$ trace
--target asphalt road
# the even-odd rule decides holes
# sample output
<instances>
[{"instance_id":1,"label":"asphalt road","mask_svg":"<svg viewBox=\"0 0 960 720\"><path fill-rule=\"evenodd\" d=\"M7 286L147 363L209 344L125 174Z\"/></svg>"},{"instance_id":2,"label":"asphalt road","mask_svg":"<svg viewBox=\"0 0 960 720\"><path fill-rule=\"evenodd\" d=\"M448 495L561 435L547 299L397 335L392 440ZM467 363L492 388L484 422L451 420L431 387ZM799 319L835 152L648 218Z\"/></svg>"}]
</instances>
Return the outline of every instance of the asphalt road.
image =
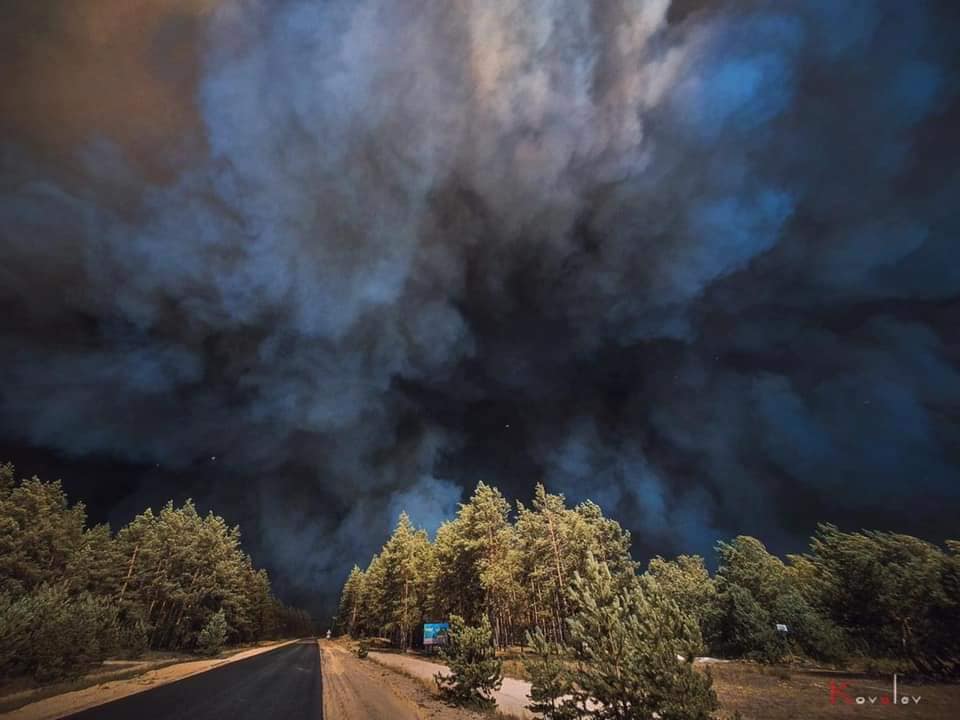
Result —
<instances>
[{"instance_id":1,"label":"asphalt road","mask_svg":"<svg viewBox=\"0 0 960 720\"><path fill-rule=\"evenodd\" d=\"M69 717L85 720L269 720L273 718L285 720L320 720L322 716L322 686L318 646L316 640L304 640L154 689L96 707Z\"/></svg>"}]
</instances>

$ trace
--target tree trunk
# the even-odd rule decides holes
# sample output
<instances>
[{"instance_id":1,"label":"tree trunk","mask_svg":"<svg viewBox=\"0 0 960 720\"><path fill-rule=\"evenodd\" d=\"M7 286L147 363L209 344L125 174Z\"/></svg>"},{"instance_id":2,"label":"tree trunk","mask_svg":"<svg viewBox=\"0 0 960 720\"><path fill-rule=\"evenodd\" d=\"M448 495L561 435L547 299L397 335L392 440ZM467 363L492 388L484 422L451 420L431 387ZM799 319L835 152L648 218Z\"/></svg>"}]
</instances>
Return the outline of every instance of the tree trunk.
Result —
<instances>
[{"instance_id":1,"label":"tree trunk","mask_svg":"<svg viewBox=\"0 0 960 720\"><path fill-rule=\"evenodd\" d=\"M118 605L122 603L129 583L133 573L136 559L140 546L138 542L134 548L128 567L128 570L119 594Z\"/></svg>"},{"instance_id":2,"label":"tree trunk","mask_svg":"<svg viewBox=\"0 0 960 720\"><path fill-rule=\"evenodd\" d=\"M555 570L557 575L557 592L556 597L557 611L560 618L566 618L566 609L565 594L566 590L560 552L559 543L554 525L553 519L549 513L545 513L550 537L553 550ZM563 643L563 636L562 621L561 621L559 637L559 641Z\"/></svg>"},{"instance_id":3,"label":"tree trunk","mask_svg":"<svg viewBox=\"0 0 960 720\"><path fill-rule=\"evenodd\" d=\"M158 631L161 631L162 625L161 621L163 617L167 601L165 598L161 604L157 616L157 621L151 634L150 642L149 644L151 648L155 647L155 642L159 639L158 635ZM151 603L150 611L152 613L148 615L148 622L152 615L153 603Z\"/></svg>"}]
</instances>

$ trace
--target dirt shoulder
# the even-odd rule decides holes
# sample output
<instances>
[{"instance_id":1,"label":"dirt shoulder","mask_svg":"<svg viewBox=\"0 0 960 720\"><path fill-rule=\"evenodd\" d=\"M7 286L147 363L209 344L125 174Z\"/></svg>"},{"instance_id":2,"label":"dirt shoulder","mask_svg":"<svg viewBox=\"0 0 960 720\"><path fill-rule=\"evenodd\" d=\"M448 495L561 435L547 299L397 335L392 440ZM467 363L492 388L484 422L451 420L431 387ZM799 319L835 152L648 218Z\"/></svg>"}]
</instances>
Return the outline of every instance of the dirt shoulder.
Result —
<instances>
[{"instance_id":1,"label":"dirt shoulder","mask_svg":"<svg viewBox=\"0 0 960 720\"><path fill-rule=\"evenodd\" d=\"M921 682L900 676L898 687L899 706L892 707L892 676L872 676L860 673L761 665L737 661L722 661L706 658L696 664L699 670L712 673L720 705L718 720L732 720L739 711L741 720L837 720L895 716L904 720L955 720L960 706L960 685ZM446 670L445 666L410 654L370 651L369 658L379 665L418 680L423 690L437 702L433 675ZM518 718L536 718L525 706L528 702L529 682L505 676L501 690L496 696L499 712ZM839 693L831 700L832 683L843 689L849 705ZM340 644L341 651L349 653L347 644ZM910 698L909 704L902 704L904 696ZM857 703L857 697L865 698L862 704ZM437 718L447 718L445 714L436 714Z\"/></svg>"},{"instance_id":2,"label":"dirt shoulder","mask_svg":"<svg viewBox=\"0 0 960 720\"><path fill-rule=\"evenodd\" d=\"M446 674L447 670L446 666L408 655L392 653L370 652L369 657L379 664L402 672L433 685L435 674L439 672ZM493 695L499 712L517 718L532 718L537 717L525 708L529 701L530 682L505 676L500 690Z\"/></svg>"},{"instance_id":3,"label":"dirt shoulder","mask_svg":"<svg viewBox=\"0 0 960 720\"><path fill-rule=\"evenodd\" d=\"M960 705L960 685L914 682L900 677L899 700L909 696L910 703L892 708L892 678L803 668L769 667L743 662L720 662L709 658L697 663L698 669L712 674L721 709L718 714L719 720L730 720L738 711L742 720L827 720L887 716L892 712L906 720L953 720L958 717L957 709ZM379 663L431 683L435 673L447 670L444 666L413 656L394 653L371 652L369 656ZM525 706L528 702L529 682L505 676L501 690L496 695L499 712L520 718L536 718ZM839 693L831 704L831 682L844 689L849 705ZM863 704L857 704L857 697L864 697ZM891 701L884 705L884 695Z\"/></svg>"},{"instance_id":4,"label":"dirt shoulder","mask_svg":"<svg viewBox=\"0 0 960 720\"><path fill-rule=\"evenodd\" d=\"M319 641L323 677L324 717L340 720L461 720L489 720L489 716L482 713L448 705L433 693L424 682L413 675L380 664L369 659L362 660L356 657L347 644L334 641Z\"/></svg>"},{"instance_id":5,"label":"dirt shoulder","mask_svg":"<svg viewBox=\"0 0 960 720\"><path fill-rule=\"evenodd\" d=\"M289 640L241 650L226 657L187 661L167 660L156 663L133 663L115 673L103 670L72 682L90 681L94 684L72 691L66 692L32 702L25 698L28 704L0 715L5 720L53 720L131 695L142 692L266 652L297 641ZM0 698L4 702L16 701L16 696ZM33 693L40 694L45 690L41 688Z\"/></svg>"}]
</instances>

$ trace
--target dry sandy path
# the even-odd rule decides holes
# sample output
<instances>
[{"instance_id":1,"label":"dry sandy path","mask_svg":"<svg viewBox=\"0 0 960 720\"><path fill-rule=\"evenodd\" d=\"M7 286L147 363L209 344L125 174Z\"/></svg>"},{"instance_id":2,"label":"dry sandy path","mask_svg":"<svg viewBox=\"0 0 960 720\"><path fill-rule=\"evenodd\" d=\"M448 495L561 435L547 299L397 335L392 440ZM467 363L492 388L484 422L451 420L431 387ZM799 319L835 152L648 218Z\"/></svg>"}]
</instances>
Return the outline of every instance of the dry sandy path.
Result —
<instances>
[{"instance_id":1,"label":"dry sandy path","mask_svg":"<svg viewBox=\"0 0 960 720\"><path fill-rule=\"evenodd\" d=\"M395 693L377 676L375 668L355 657L352 653L335 643L320 641L322 674L323 678L323 713L325 720L420 720L424 717L416 703Z\"/></svg>"},{"instance_id":2,"label":"dry sandy path","mask_svg":"<svg viewBox=\"0 0 960 720\"><path fill-rule=\"evenodd\" d=\"M494 694L498 709L502 713L519 718L537 718L525 707L529 702L530 683L512 678L504 678L501 689ZM432 683L435 674L439 672L447 673L446 666L406 655L390 653L369 652L369 657L377 662L389 667L399 670Z\"/></svg>"}]
</instances>

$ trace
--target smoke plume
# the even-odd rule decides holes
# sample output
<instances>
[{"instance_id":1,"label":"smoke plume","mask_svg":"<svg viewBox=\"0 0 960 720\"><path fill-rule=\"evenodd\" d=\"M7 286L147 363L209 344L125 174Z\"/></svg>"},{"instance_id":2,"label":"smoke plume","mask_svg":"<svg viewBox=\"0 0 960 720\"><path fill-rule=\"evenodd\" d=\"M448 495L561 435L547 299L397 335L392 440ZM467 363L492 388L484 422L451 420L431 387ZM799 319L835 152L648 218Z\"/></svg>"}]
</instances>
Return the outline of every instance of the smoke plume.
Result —
<instances>
[{"instance_id":1,"label":"smoke plume","mask_svg":"<svg viewBox=\"0 0 960 720\"><path fill-rule=\"evenodd\" d=\"M575 500L593 498L634 533L637 553L708 552L716 538L747 531L789 550L821 520L905 530L940 538L954 531L960 498L960 323L957 20L950 3L805 0L705 2L654 0L462 0L99 0L81 3L24 3L0 34L7 55L0 101L0 374L0 430L6 440L76 458L107 457L136 469L162 466L184 489L245 524L248 542L288 594L327 607L347 569L381 543L402 507L420 524L435 528L480 479L524 500L537 480ZM170 494L146 473L127 504Z\"/></svg>"}]
</instances>

